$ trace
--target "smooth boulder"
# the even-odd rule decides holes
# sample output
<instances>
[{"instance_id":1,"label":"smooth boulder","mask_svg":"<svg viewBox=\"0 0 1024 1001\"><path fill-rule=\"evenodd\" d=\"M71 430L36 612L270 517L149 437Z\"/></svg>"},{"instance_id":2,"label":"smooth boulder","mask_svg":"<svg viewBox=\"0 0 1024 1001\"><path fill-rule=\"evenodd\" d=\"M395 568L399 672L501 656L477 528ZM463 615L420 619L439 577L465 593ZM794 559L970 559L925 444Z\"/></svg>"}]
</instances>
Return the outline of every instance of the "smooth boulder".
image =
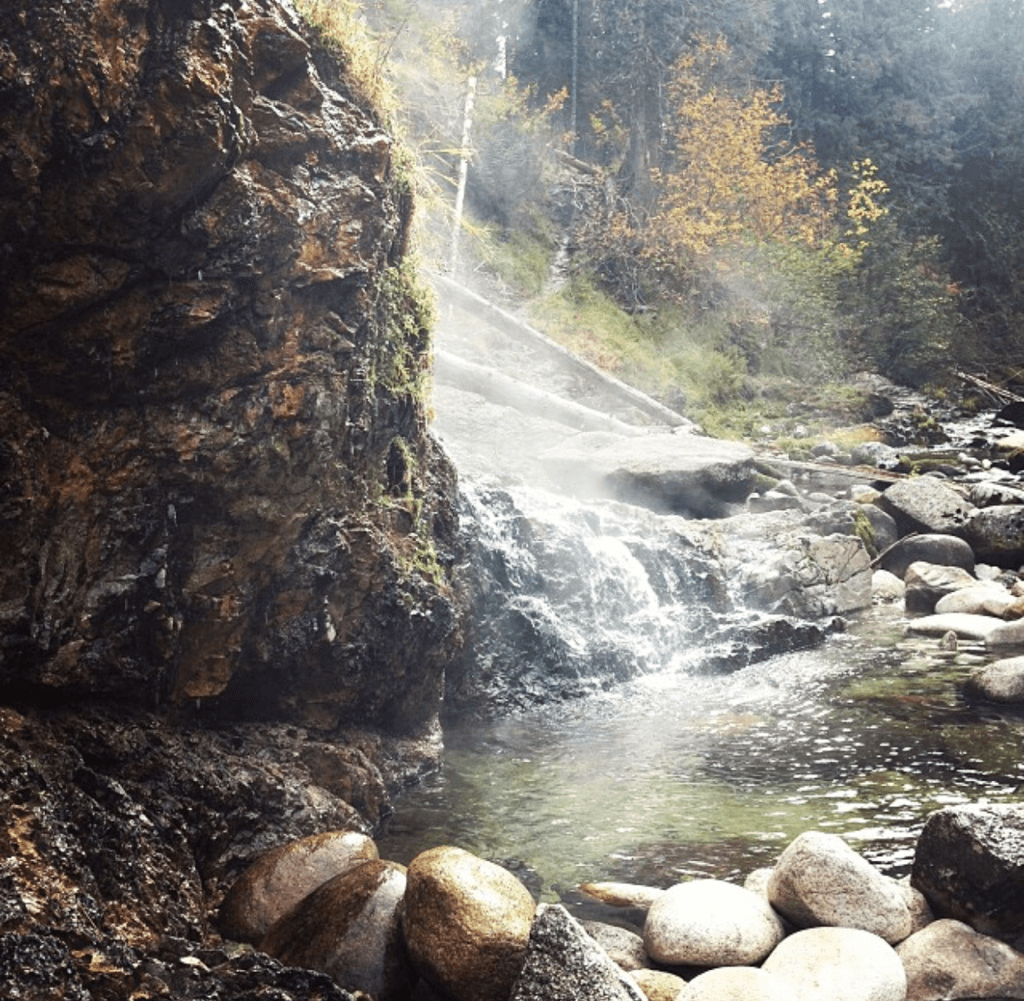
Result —
<instances>
[{"instance_id":1,"label":"smooth boulder","mask_svg":"<svg viewBox=\"0 0 1024 1001\"><path fill-rule=\"evenodd\" d=\"M907 1001L952 1001L983 998L1024 999L1024 955L1003 942L975 931L968 925L952 919L941 919L913 935L898 946L896 951L904 966L907 976Z\"/></svg>"},{"instance_id":2,"label":"smooth boulder","mask_svg":"<svg viewBox=\"0 0 1024 1001\"><path fill-rule=\"evenodd\" d=\"M795 1001L794 986L783 977L755 967L723 967L702 973L690 981L677 996L676 1001Z\"/></svg>"},{"instance_id":3,"label":"smooth boulder","mask_svg":"<svg viewBox=\"0 0 1024 1001\"><path fill-rule=\"evenodd\" d=\"M541 461L555 479L575 492L603 495L657 510L700 517L719 517L730 513L730 505L743 502L751 491L755 476L753 451L740 443L684 433L655 433L638 437L628 437L606 432L589 432L573 436L569 441L541 454Z\"/></svg>"},{"instance_id":4,"label":"smooth boulder","mask_svg":"<svg viewBox=\"0 0 1024 1001\"><path fill-rule=\"evenodd\" d=\"M650 969L640 969L632 972L631 976L649 1001L676 1001L681 991L686 985L686 981L681 977L666 971Z\"/></svg>"},{"instance_id":5,"label":"smooth boulder","mask_svg":"<svg viewBox=\"0 0 1024 1001\"><path fill-rule=\"evenodd\" d=\"M779 917L763 897L740 886L719 880L703 879L674 885L650 907L642 935L648 954L657 962L676 965L715 966L748 965L762 961L784 937L785 930Z\"/></svg>"},{"instance_id":6,"label":"smooth boulder","mask_svg":"<svg viewBox=\"0 0 1024 1001\"><path fill-rule=\"evenodd\" d=\"M925 562L943 566L958 567L972 574L975 567L975 555L968 543L958 536L943 534L908 535L881 555L878 560L879 569L887 570L903 580L908 568L915 562Z\"/></svg>"},{"instance_id":7,"label":"smooth boulder","mask_svg":"<svg viewBox=\"0 0 1024 1001\"><path fill-rule=\"evenodd\" d=\"M976 578L961 568L918 561L909 566L904 576L904 582L906 587L905 604L907 611L929 614L933 612L939 600L955 591L976 586L978 582Z\"/></svg>"},{"instance_id":8,"label":"smooth boulder","mask_svg":"<svg viewBox=\"0 0 1024 1001\"><path fill-rule=\"evenodd\" d=\"M768 884L768 899L773 907L798 927L835 926L858 929L869 932L891 943L900 941L910 935L914 924L906 896L896 882L879 871L836 835L810 831L798 836L780 856Z\"/></svg>"},{"instance_id":9,"label":"smooth boulder","mask_svg":"<svg viewBox=\"0 0 1024 1001\"><path fill-rule=\"evenodd\" d=\"M537 910L519 975L509 993L495 991L489 1001L508 997L510 1001L648 1001L633 979L617 967L600 947L561 905L541 904Z\"/></svg>"},{"instance_id":10,"label":"smooth boulder","mask_svg":"<svg viewBox=\"0 0 1024 1001\"><path fill-rule=\"evenodd\" d=\"M365 992L378 1001L409 1001L415 980L402 937L399 912L406 887L406 868L394 862L377 860L367 862L330 880L305 897L269 929L259 948L286 965L311 969L327 974L346 990Z\"/></svg>"},{"instance_id":11,"label":"smooth boulder","mask_svg":"<svg viewBox=\"0 0 1024 1001\"><path fill-rule=\"evenodd\" d=\"M330 879L378 857L377 846L368 836L354 831L333 831L318 834L279 846L261 856L233 884L222 902L219 913L219 928L225 938L257 945L273 924L305 896Z\"/></svg>"},{"instance_id":12,"label":"smooth boulder","mask_svg":"<svg viewBox=\"0 0 1024 1001\"><path fill-rule=\"evenodd\" d=\"M944 808L929 816L917 841L911 875L912 884L925 895L937 916L955 918L988 935L1019 935L1024 926L1024 806L971 804Z\"/></svg>"},{"instance_id":13,"label":"smooth boulder","mask_svg":"<svg viewBox=\"0 0 1024 1001\"><path fill-rule=\"evenodd\" d=\"M795 1001L906 1001L906 974L902 963L893 948L880 937L859 929L840 927L819 927L802 930L786 938L763 964L762 969L788 981L792 986L790 997Z\"/></svg>"},{"instance_id":14,"label":"smooth boulder","mask_svg":"<svg viewBox=\"0 0 1024 1001\"><path fill-rule=\"evenodd\" d=\"M665 893L663 889L637 884L617 882L593 882L580 885L581 892L613 907L647 909Z\"/></svg>"},{"instance_id":15,"label":"smooth boulder","mask_svg":"<svg viewBox=\"0 0 1024 1001\"><path fill-rule=\"evenodd\" d=\"M942 637L951 632L961 639L991 642L991 637L1008 624L989 616L960 613L946 613L930 615L908 621L906 629L908 633L929 636Z\"/></svg>"},{"instance_id":16,"label":"smooth boulder","mask_svg":"<svg viewBox=\"0 0 1024 1001\"><path fill-rule=\"evenodd\" d=\"M507 998L523 964L536 905L526 887L508 870L456 847L442 846L420 853L409 865L402 925L411 958L420 975L432 986L457 1001L492 1001L496 997Z\"/></svg>"},{"instance_id":17,"label":"smooth boulder","mask_svg":"<svg viewBox=\"0 0 1024 1001\"><path fill-rule=\"evenodd\" d=\"M1016 619L1021 617L1020 611L1024 611L1021 601L1002 585L992 580L973 584L945 595L936 602L934 609L936 614L960 613L986 615L1004 619Z\"/></svg>"},{"instance_id":18,"label":"smooth boulder","mask_svg":"<svg viewBox=\"0 0 1024 1001\"><path fill-rule=\"evenodd\" d=\"M985 635L986 646L990 649L996 650L1004 648L1024 647L1024 619L1000 622Z\"/></svg>"},{"instance_id":19,"label":"smooth boulder","mask_svg":"<svg viewBox=\"0 0 1024 1001\"><path fill-rule=\"evenodd\" d=\"M626 971L632 971L648 968L650 964L641 936L635 932L619 926L597 921L582 920L581 924L585 931L602 947L617 966Z\"/></svg>"},{"instance_id":20,"label":"smooth boulder","mask_svg":"<svg viewBox=\"0 0 1024 1001\"><path fill-rule=\"evenodd\" d=\"M1024 704L1024 655L1000 660L974 669L965 684L965 692L973 697L995 702L1011 704Z\"/></svg>"}]
</instances>

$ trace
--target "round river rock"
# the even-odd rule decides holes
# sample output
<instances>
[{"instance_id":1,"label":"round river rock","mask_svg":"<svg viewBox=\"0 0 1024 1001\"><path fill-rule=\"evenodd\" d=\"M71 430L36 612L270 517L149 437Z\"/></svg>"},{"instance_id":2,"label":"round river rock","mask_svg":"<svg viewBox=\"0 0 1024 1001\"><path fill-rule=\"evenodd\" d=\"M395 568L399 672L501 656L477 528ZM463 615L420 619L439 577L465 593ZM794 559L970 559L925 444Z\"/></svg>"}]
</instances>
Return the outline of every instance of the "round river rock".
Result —
<instances>
[{"instance_id":1,"label":"round river rock","mask_svg":"<svg viewBox=\"0 0 1024 1001\"><path fill-rule=\"evenodd\" d=\"M441 846L422 853L410 862L403 918L404 936L414 965L428 983L457 1001L488 1001L508 997L522 965L536 906L527 888L507 870L457 847Z\"/></svg>"}]
</instances>

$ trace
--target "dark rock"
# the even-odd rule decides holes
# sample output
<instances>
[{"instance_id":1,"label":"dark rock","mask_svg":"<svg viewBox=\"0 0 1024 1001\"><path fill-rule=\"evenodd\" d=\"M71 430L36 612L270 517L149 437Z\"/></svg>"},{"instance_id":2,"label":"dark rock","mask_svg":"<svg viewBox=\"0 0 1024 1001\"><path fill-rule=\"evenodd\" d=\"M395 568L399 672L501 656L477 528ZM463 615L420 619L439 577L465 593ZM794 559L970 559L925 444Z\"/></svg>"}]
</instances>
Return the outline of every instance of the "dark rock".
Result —
<instances>
[{"instance_id":1,"label":"dark rock","mask_svg":"<svg viewBox=\"0 0 1024 1001\"><path fill-rule=\"evenodd\" d=\"M1024 931L1024 807L1013 805L965 805L945 808L929 816L917 843L912 872L912 885L925 895L937 917L950 917L966 923L981 933L997 937L1014 937Z\"/></svg>"},{"instance_id":2,"label":"dark rock","mask_svg":"<svg viewBox=\"0 0 1024 1001\"><path fill-rule=\"evenodd\" d=\"M902 539L892 548L881 556L878 562L879 568L887 570L903 580L911 563L924 562L941 566L958 567L973 575L975 567L975 553L969 544L958 536L931 533L911 536Z\"/></svg>"},{"instance_id":3,"label":"dark rock","mask_svg":"<svg viewBox=\"0 0 1024 1001\"><path fill-rule=\"evenodd\" d=\"M1002 408L993 416L993 424L1007 425L1019 428L1024 428L1024 402L1015 401L1008 404Z\"/></svg>"},{"instance_id":4,"label":"dark rock","mask_svg":"<svg viewBox=\"0 0 1024 1001\"><path fill-rule=\"evenodd\" d=\"M894 518L902 535L914 532L930 534L950 534L962 536L964 527L976 509L952 488L933 478L913 477L898 482L887 488L875 503Z\"/></svg>"},{"instance_id":5,"label":"dark rock","mask_svg":"<svg viewBox=\"0 0 1024 1001\"><path fill-rule=\"evenodd\" d=\"M538 907L521 972L510 996L510 1001L646 1001L644 994L617 966L561 905L542 904Z\"/></svg>"},{"instance_id":6,"label":"dark rock","mask_svg":"<svg viewBox=\"0 0 1024 1001\"><path fill-rule=\"evenodd\" d=\"M978 510L969 520L964 529L964 535L980 559L998 566L1015 569L1024 564L1024 504L1000 504Z\"/></svg>"},{"instance_id":7,"label":"dark rock","mask_svg":"<svg viewBox=\"0 0 1024 1001\"><path fill-rule=\"evenodd\" d=\"M289 966L296 966L324 972L346 989L365 992L379 1001L408 1001L416 979L402 938L399 912L406 886L405 868L393 862L375 860L364 863L331 879L306 896L269 930L259 948Z\"/></svg>"}]
</instances>

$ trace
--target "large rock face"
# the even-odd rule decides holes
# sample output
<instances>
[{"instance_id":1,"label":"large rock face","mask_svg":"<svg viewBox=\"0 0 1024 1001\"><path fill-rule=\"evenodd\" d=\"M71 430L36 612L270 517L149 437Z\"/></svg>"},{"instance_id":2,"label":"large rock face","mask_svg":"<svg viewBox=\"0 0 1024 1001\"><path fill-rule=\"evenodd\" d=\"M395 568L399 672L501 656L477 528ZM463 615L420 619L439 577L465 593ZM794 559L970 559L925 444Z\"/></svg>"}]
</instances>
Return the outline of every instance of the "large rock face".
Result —
<instances>
[{"instance_id":1,"label":"large rock face","mask_svg":"<svg viewBox=\"0 0 1024 1001\"><path fill-rule=\"evenodd\" d=\"M352 721L412 734L436 716L442 668L458 629L447 580L455 529L452 472L427 435L420 389L427 343L424 315L401 263L409 217L408 188L396 174L391 140L351 98L331 56L307 42L294 11L271 0L16 1L0 10L0 547L0 684L23 695L60 700L100 694L156 709L170 703L253 717L284 716L320 726Z\"/></svg>"}]
</instances>

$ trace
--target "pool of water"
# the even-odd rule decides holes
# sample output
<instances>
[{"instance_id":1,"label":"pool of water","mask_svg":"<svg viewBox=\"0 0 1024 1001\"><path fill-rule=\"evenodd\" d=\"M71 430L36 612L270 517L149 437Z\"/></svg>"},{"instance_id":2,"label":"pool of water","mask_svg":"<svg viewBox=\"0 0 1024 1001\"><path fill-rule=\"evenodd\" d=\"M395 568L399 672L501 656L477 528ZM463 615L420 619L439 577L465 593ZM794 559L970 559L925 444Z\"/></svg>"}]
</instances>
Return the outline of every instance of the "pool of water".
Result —
<instances>
[{"instance_id":1,"label":"pool of water","mask_svg":"<svg viewBox=\"0 0 1024 1001\"><path fill-rule=\"evenodd\" d=\"M915 840L928 813L943 806L970 801L1019 801L1024 789L1024 717L964 700L961 682L985 656L981 649L940 652L935 641L903 639L904 620L892 612L875 609L818 650L778 657L722 677L675 673L651 675L606 694L497 721L465 723L447 729L444 769L402 797L379 843L382 855L405 863L424 848L450 843L513 867L543 899L572 902L579 882L621 880L665 886L684 878L706 876L737 880L755 868L770 864L794 836L810 828L836 833L893 876L909 870Z\"/></svg>"}]
</instances>

